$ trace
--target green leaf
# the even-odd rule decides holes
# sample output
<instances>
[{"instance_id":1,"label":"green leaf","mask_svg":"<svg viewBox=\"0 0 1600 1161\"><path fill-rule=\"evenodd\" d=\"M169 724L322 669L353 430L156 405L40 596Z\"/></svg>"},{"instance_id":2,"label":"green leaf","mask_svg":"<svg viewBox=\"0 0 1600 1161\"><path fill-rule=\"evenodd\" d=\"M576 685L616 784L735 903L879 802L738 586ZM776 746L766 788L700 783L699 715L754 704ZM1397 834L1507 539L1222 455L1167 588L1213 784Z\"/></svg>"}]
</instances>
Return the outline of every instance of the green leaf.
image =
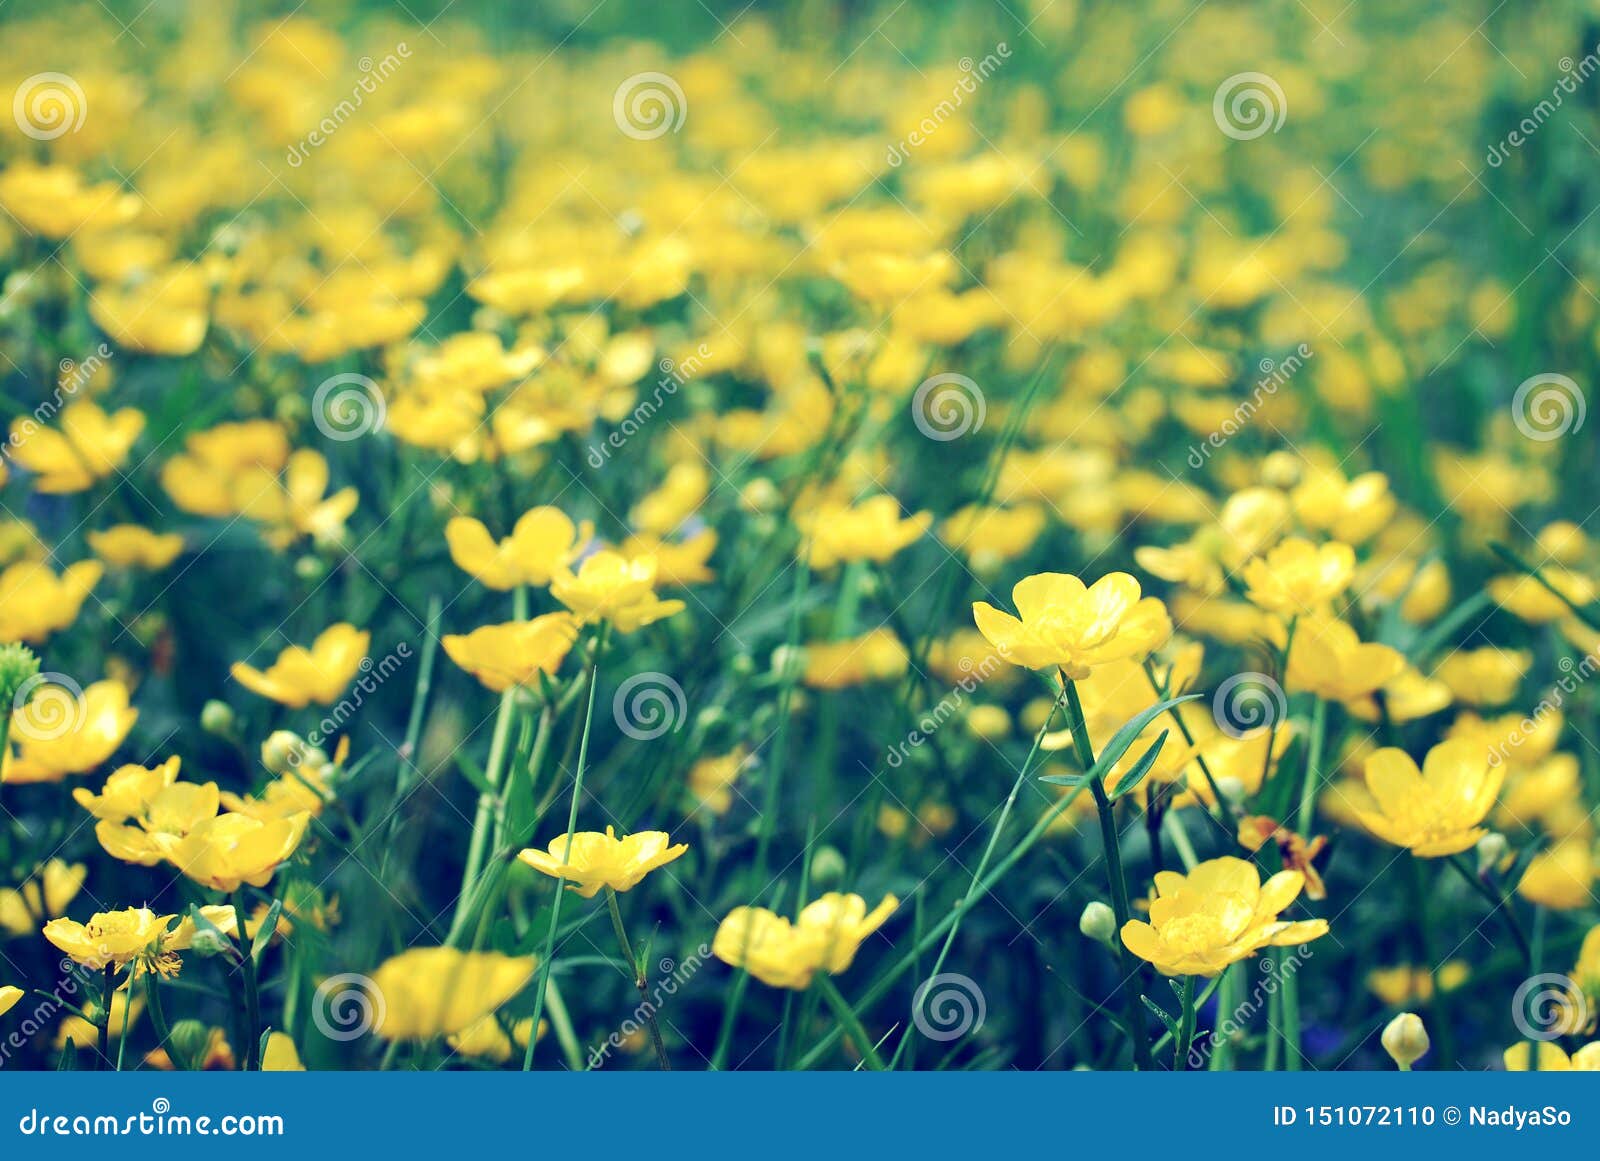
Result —
<instances>
[{"instance_id":1,"label":"green leaf","mask_svg":"<svg viewBox=\"0 0 1600 1161\"><path fill-rule=\"evenodd\" d=\"M1109 797L1113 800L1118 799L1132 790L1142 781L1153 765L1170 733L1170 730L1163 730L1156 739L1139 758L1132 767L1118 782Z\"/></svg>"},{"instance_id":2,"label":"green leaf","mask_svg":"<svg viewBox=\"0 0 1600 1161\"><path fill-rule=\"evenodd\" d=\"M1147 995L1141 994L1139 998L1146 1008L1156 1015L1166 1029L1176 1037L1178 1030L1178 1021Z\"/></svg>"},{"instance_id":3,"label":"green leaf","mask_svg":"<svg viewBox=\"0 0 1600 1161\"><path fill-rule=\"evenodd\" d=\"M1045 776L1041 780L1048 783L1071 786L1083 785L1094 779L1099 779L1119 761L1146 727L1160 715L1183 703L1201 698L1203 694L1190 694L1157 702L1128 721L1116 732L1096 759L1089 771L1074 775L1057 775Z\"/></svg>"},{"instance_id":4,"label":"green leaf","mask_svg":"<svg viewBox=\"0 0 1600 1161\"><path fill-rule=\"evenodd\" d=\"M458 750L455 756L457 767L470 784L482 794L492 797L496 795L496 790L489 782L485 771L464 752Z\"/></svg>"},{"instance_id":5,"label":"green leaf","mask_svg":"<svg viewBox=\"0 0 1600 1161\"><path fill-rule=\"evenodd\" d=\"M77 1052L75 1043L69 1034L66 1040L58 1061L58 1071L77 1071Z\"/></svg>"},{"instance_id":6,"label":"green leaf","mask_svg":"<svg viewBox=\"0 0 1600 1161\"><path fill-rule=\"evenodd\" d=\"M258 962L276 930L277 924L282 911L282 900L275 898L254 937L251 952L253 961ZM239 920L242 932L243 917L239 916Z\"/></svg>"}]
</instances>

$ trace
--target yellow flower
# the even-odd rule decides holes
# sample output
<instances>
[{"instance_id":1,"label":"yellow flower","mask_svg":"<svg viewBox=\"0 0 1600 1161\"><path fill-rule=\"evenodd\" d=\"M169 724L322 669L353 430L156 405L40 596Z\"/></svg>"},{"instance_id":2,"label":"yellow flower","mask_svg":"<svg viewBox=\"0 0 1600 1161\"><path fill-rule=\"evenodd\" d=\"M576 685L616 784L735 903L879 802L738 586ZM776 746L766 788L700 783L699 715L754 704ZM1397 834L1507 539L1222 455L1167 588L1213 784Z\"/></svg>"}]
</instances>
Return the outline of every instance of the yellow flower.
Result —
<instances>
[{"instance_id":1,"label":"yellow flower","mask_svg":"<svg viewBox=\"0 0 1600 1161\"><path fill-rule=\"evenodd\" d=\"M1094 666L1117 660L1142 657L1163 645L1173 629L1165 607L1157 598L1141 598L1138 580L1121 572L1106 575L1089 588L1075 576L1057 573L1034 574L1016 583L1012 596L1021 617L1013 617L981 601L972 606L977 626L1007 661L1031 669L1059 668L1073 681L1089 676Z\"/></svg>"},{"instance_id":2,"label":"yellow flower","mask_svg":"<svg viewBox=\"0 0 1600 1161\"><path fill-rule=\"evenodd\" d=\"M42 166L23 162L10 164L0 176L0 204L29 232L49 239L62 239L86 227L102 228L123 224L136 217L141 207L139 197L110 182L88 185L77 171L67 166Z\"/></svg>"},{"instance_id":3,"label":"yellow flower","mask_svg":"<svg viewBox=\"0 0 1600 1161\"><path fill-rule=\"evenodd\" d=\"M1413 1012L1402 1012L1393 1018L1385 1028L1380 1037L1381 1044L1402 1072L1410 1071L1413 1064L1430 1050L1430 1041L1422 1020Z\"/></svg>"},{"instance_id":4,"label":"yellow flower","mask_svg":"<svg viewBox=\"0 0 1600 1161\"><path fill-rule=\"evenodd\" d=\"M114 567L139 568L156 571L166 568L183 551L184 539L179 533L159 534L138 525L120 524L102 531L91 531L86 535L90 547L101 560Z\"/></svg>"},{"instance_id":5,"label":"yellow flower","mask_svg":"<svg viewBox=\"0 0 1600 1161\"><path fill-rule=\"evenodd\" d=\"M79 401L69 404L60 415L60 431L39 427L35 421L25 418L13 422L11 432L12 458L24 468L37 474L35 488L44 493L72 493L84 491L122 466L132 446L144 429L146 417L137 409L127 408L109 415L93 402Z\"/></svg>"},{"instance_id":6,"label":"yellow flower","mask_svg":"<svg viewBox=\"0 0 1600 1161\"><path fill-rule=\"evenodd\" d=\"M237 813L227 813L203 820L170 847L165 856L188 877L204 885L225 893L237 891L244 882L256 887L265 886L281 864L291 856L299 845L311 816L303 813L284 818L260 819Z\"/></svg>"},{"instance_id":7,"label":"yellow flower","mask_svg":"<svg viewBox=\"0 0 1600 1161\"><path fill-rule=\"evenodd\" d=\"M1373 969L1366 974L1366 985L1374 996L1390 1007L1398 1007L1412 1003L1427 1003L1433 996L1435 974L1441 989L1447 992L1457 988L1466 981L1470 973L1469 965L1459 960L1451 960L1439 965L1436 974L1427 968L1402 965L1386 968Z\"/></svg>"},{"instance_id":8,"label":"yellow flower","mask_svg":"<svg viewBox=\"0 0 1600 1161\"><path fill-rule=\"evenodd\" d=\"M550 592L585 624L606 619L624 634L675 614L685 607L681 600L662 600L656 596L657 565L654 556L629 557L603 549L584 560L576 574L564 566L558 570L550 585Z\"/></svg>"},{"instance_id":9,"label":"yellow flower","mask_svg":"<svg viewBox=\"0 0 1600 1161\"><path fill-rule=\"evenodd\" d=\"M18 753L6 761L3 782L55 782L70 774L84 774L108 760L130 731L139 713L129 706L128 689L118 681L95 682L69 702L57 696L54 687L48 688L14 713L10 737L18 744Z\"/></svg>"},{"instance_id":10,"label":"yellow flower","mask_svg":"<svg viewBox=\"0 0 1600 1161\"><path fill-rule=\"evenodd\" d=\"M25 993L22 989L13 985L0 986L0 1017L13 1008Z\"/></svg>"},{"instance_id":11,"label":"yellow flower","mask_svg":"<svg viewBox=\"0 0 1600 1161\"><path fill-rule=\"evenodd\" d=\"M682 587L710 582L715 579L715 573L706 565L719 542L716 531L708 528L678 541L664 540L649 534L630 536L619 548L628 557L653 556L657 562L659 584L670 587Z\"/></svg>"},{"instance_id":12,"label":"yellow flower","mask_svg":"<svg viewBox=\"0 0 1600 1161\"><path fill-rule=\"evenodd\" d=\"M45 925L42 933L49 942L79 965L97 971L109 966L120 968L134 960L149 961L165 955L169 949L165 945L177 916L158 916L148 908L132 908L121 911L96 913L86 924L63 918L54 919Z\"/></svg>"},{"instance_id":13,"label":"yellow flower","mask_svg":"<svg viewBox=\"0 0 1600 1161\"><path fill-rule=\"evenodd\" d=\"M942 523L939 532L941 538L951 547L963 551L976 571L991 571L1003 563L1015 559L1032 547L1047 524L1044 509L1038 505L1023 505L1013 508L983 507L974 505L960 509Z\"/></svg>"},{"instance_id":14,"label":"yellow flower","mask_svg":"<svg viewBox=\"0 0 1600 1161\"><path fill-rule=\"evenodd\" d=\"M374 1030L377 1035L390 1041L422 1041L461 1033L503 1005L526 986L538 965L534 957L513 957L493 952L463 951L447 947L411 948L387 960L372 974L372 985L381 1001L374 1004L378 1017Z\"/></svg>"},{"instance_id":15,"label":"yellow flower","mask_svg":"<svg viewBox=\"0 0 1600 1161\"><path fill-rule=\"evenodd\" d=\"M143 816L159 793L176 782L182 762L178 756L173 756L159 766L147 767L131 764L122 766L109 775L98 796L82 786L73 790L73 799L96 818L120 823L130 818Z\"/></svg>"},{"instance_id":16,"label":"yellow flower","mask_svg":"<svg viewBox=\"0 0 1600 1161\"><path fill-rule=\"evenodd\" d=\"M803 909L795 923L764 908L740 906L732 910L720 924L713 941L713 954L731 966L744 968L768 986L805 990L818 970L834 976L848 970L862 942L885 922L899 902L890 894L869 914L864 900L856 894L827 893Z\"/></svg>"},{"instance_id":17,"label":"yellow flower","mask_svg":"<svg viewBox=\"0 0 1600 1161\"><path fill-rule=\"evenodd\" d=\"M327 705L336 702L363 666L371 634L342 622L329 627L318 636L309 650L294 644L282 651L274 663L264 672L242 662L235 663L231 670L232 676L248 689L291 708L301 708L312 702Z\"/></svg>"},{"instance_id":18,"label":"yellow flower","mask_svg":"<svg viewBox=\"0 0 1600 1161\"><path fill-rule=\"evenodd\" d=\"M1187 875L1164 870L1155 875L1156 894L1150 904L1150 921L1128 920L1120 932L1126 948L1170 976L1186 975L1215 976L1232 963L1248 958L1263 947L1300 945L1328 933L1327 920L1283 921L1278 915L1300 895L1305 879L1299 871L1280 871L1262 883L1255 864L1229 855L1197 864Z\"/></svg>"},{"instance_id":19,"label":"yellow flower","mask_svg":"<svg viewBox=\"0 0 1600 1161\"><path fill-rule=\"evenodd\" d=\"M12 565L0 574L0 640L17 640L42 644L53 632L69 627L77 618L82 604L103 574L103 567L98 561L83 561L67 567L58 578L44 563L25 560Z\"/></svg>"},{"instance_id":20,"label":"yellow flower","mask_svg":"<svg viewBox=\"0 0 1600 1161\"><path fill-rule=\"evenodd\" d=\"M109 1038L117 1041L142 1013L144 1002L142 994L144 989L140 987L136 996L133 989L124 989L114 994L108 1024ZM57 1027L53 1044L58 1052L64 1049L69 1041L79 1049L96 1045L98 1030L93 1022L77 1015L67 1015ZM91 999L82 1009L92 1017L98 1016L101 1007L97 999Z\"/></svg>"},{"instance_id":21,"label":"yellow flower","mask_svg":"<svg viewBox=\"0 0 1600 1161\"><path fill-rule=\"evenodd\" d=\"M447 1044L462 1055L503 1064L512 1058L513 1048L526 1049L532 1027L532 1016L524 1018L514 1023L509 1036L493 1013L479 1018L463 1030L447 1037ZM548 1029L548 1021L540 1019L538 1037L542 1038Z\"/></svg>"},{"instance_id":22,"label":"yellow flower","mask_svg":"<svg viewBox=\"0 0 1600 1161\"><path fill-rule=\"evenodd\" d=\"M1525 621L1536 625L1565 618L1570 612L1568 601L1580 608L1594 601L1600 593L1593 581L1583 575L1559 568L1548 567L1541 570L1544 583L1535 577L1519 574L1496 577L1490 580L1487 587L1490 595L1500 606Z\"/></svg>"},{"instance_id":23,"label":"yellow flower","mask_svg":"<svg viewBox=\"0 0 1600 1161\"><path fill-rule=\"evenodd\" d=\"M728 812L733 802L733 788L740 774L746 767L750 758L749 750L742 746L724 755L700 758L690 769L688 777L688 791L696 803L718 817Z\"/></svg>"},{"instance_id":24,"label":"yellow flower","mask_svg":"<svg viewBox=\"0 0 1600 1161\"><path fill-rule=\"evenodd\" d=\"M687 843L670 846L667 832L647 831L616 838L613 827L608 826L605 833L579 832L572 835L570 853L566 834L551 840L546 851L526 848L517 855L520 861L547 875L575 883L574 890L583 898L592 898L603 887L616 891L626 891L637 885L648 873L675 860L687 851Z\"/></svg>"},{"instance_id":25,"label":"yellow flower","mask_svg":"<svg viewBox=\"0 0 1600 1161\"><path fill-rule=\"evenodd\" d=\"M805 649L805 667L803 678L806 685L815 688L835 690L870 682L893 679L903 674L909 663L909 653L892 629L881 627L859 636L838 641L808 643Z\"/></svg>"},{"instance_id":26,"label":"yellow flower","mask_svg":"<svg viewBox=\"0 0 1600 1161\"><path fill-rule=\"evenodd\" d=\"M901 519L899 502L891 495L876 495L853 506L827 502L796 518L796 523L808 535L807 552L811 568L822 570L843 563L862 561L886 562L925 533L932 521L932 514L925 512Z\"/></svg>"},{"instance_id":27,"label":"yellow flower","mask_svg":"<svg viewBox=\"0 0 1600 1161\"><path fill-rule=\"evenodd\" d=\"M294 1042L287 1032L271 1031L262 1054L261 1071L305 1071Z\"/></svg>"},{"instance_id":28,"label":"yellow flower","mask_svg":"<svg viewBox=\"0 0 1600 1161\"><path fill-rule=\"evenodd\" d=\"M83 864L69 864L54 858L47 861L36 877L30 878L15 888L0 889L0 928L16 936L32 935L45 920L61 916L80 890L86 877L87 869Z\"/></svg>"},{"instance_id":29,"label":"yellow flower","mask_svg":"<svg viewBox=\"0 0 1600 1161\"><path fill-rule=\"evenodd\" d=\"M1457 699L1467 704L1481 706L1500 706L1514 699L1522 679L1532 664L1532 654L1524 650L1505 650L1492 647L1474 650L1459 650L1449 655L1436 667L1434 676L1448 686Z\"/></svg>"},{"instance_id":30,"label":"yellow flower","mask_svg":"<svg viewBox=\"0 0 1600 1161\"><path fill-rule=\"evenodd\" d=\"M493 691L502 692L511 687L536 685L539 673L554 675L577 638L578 626L571 614L562 612L547 614L528 620L481 627L466 635L446 635L440 640L450 659Z\"/></svg>"},{"instance_id":31,"label":"yellow flower","mask_svg":"<svg viewBox=\"0 0 1600 1161\"><path fill-rule=\"evenodd\" d=\"M1247 598L1259 607L1284 616L1297 616L1321 611L1348 588L1354 573L1355 557L1353 549L1345 543L1332 542L1318 546L1303 538L1289 538L1245 565L1243 578L1248 587Z\"/></svg>"},{"instance_id":32,"label":"yellow flower","mask_svg":"<svg viewBox=\"0 0 1600 1161\"><path fill-rule=\"evenodd\" d=\"M199 263L187 263L152 272L126 286L100 285L89 299L90 317L121 347L158 355L181 356L192 354L202 344L209 325L210 291L205 270Z\"/></svg>"},{"instance_id":33,"label":"yellow flower","mask_svg":"<svg viewBox=\"0 0 1600 1161\"><path fill-rule=\"evenodd\" d=\"M456 517L448 522L445 532L451 558L463 570L491 589L508 590L523 584L547 586L555 574L575 561L593 535L593 527L588 521L576 526L568 516L555 507L537 507L526 512L517 522L509 538L496 543L483 523L468 517Z\"/></svg>"},{"instance_id":34,"label":"yellow flower","mask_svg":"<svg viewBox=\"0 0 1600 1161\"><path fill-rule=\"evenodd\" d=\"M1290 692L1310 692L1329 700L1348 701L1367 696L1396 678L1405 670L1405 659L1399 652L1386 645L1360 642L1354 629L1342 620L1320 617L1307 617L1298 622L1290 648L1285 685Z\"/></svg>"},{"instance_id":35,"label":"yellow flower","mask_svg":"<svg viewBox=\"0 0 1600 1161\"><path fill-rule=\"evenodd\" d=\"M1490 765L1487 755L1470 739L1444 741L1427 752L1421 772L1408 754L1398 748L1383 748L1373 753L1365 763L1365 783L1372 804L1356 806L1357 817L1374 835L1397 846L1406 847L1419 857L1441 857L1467 850L1487 833L1480 825L1493 805L1505 775L1504 764Z\"/></svg>"},{"instance_id":36,"label":"yellow flower","mask_svg":"<svg viewBox=\"0 0 1600 1161\"><path fill-rule=\"evenodd\" d=\"M1538 1043L1536 1071L1543 1072L1578 1071L1600 1071L1600 1041L1594 1041L1579 1048L1569 1056L1558 1044L1548 1041ZM1519 1072L1530 1071L1528 1065L1533 1049L1529 1042L1523 1041L1506 1049L1503 1054L1503 1060L1506 1070Z\"/></svg>"},{"instance_id":37,"label":"yellow flower","mask_svg":"<svg viewBox=\"0 0 1600 1161\"><path fill-rule=\"evenodd\" d=\"M95 833L103 848L115 858L140 865L153 866L167 858L179 840L203 823L216 816L220 804L217 784L176 782L158 788L128 815L115 816L135 793L118 786L110 802L98 800L93 808L85 799L78 799L87 808L108 811L96 824ZM139 767L124 767L122 771L140 771Z\"/></svg>"},{"instance_id":38,"label":"yellow flower","mask_svg":"<svg viewBox=\"0 0 1600 1161\"><path fill-rule=\"evenodd\" d=\"M1595 901L1596 866L1590 839L1585 834L1564 838L1532 858L1517 887L1518 894L1534 903L1559 910L1575 910L1593 906Z\"/></svg>"},{"instance_id":39,"label":"yellow flower","mask_svg":"<svg viewBox=\"0 0 1600 1161\"><path fill-rule=\"evenodd\" d=\"M315 450L299 450L289 457L281 480L263 485L247 472L242 488L243 500L239 510L265 526L263 534L268 543L279 548L287 547L301 536L310 536L319 544L336 544L343 538L346 522L360 502L356 488L348 486L327 496L330 479L329 465L325 457Z\"/></svg>"},{"instance_id":40,"label":"yellow flower","mask_svg":"<svg viewBox=\"0 0 1600 1161\"><path fill-rule=\"evenodd\" d=\"M187 436L184 451L163 465L161 483L180 509L196 515L222 517L240 513L241 485L250 480L244 496L276 486L277 473L286 465L290 452L287 434L281 425L265 420L226 423Z\"/></svg>"}]
</instances>

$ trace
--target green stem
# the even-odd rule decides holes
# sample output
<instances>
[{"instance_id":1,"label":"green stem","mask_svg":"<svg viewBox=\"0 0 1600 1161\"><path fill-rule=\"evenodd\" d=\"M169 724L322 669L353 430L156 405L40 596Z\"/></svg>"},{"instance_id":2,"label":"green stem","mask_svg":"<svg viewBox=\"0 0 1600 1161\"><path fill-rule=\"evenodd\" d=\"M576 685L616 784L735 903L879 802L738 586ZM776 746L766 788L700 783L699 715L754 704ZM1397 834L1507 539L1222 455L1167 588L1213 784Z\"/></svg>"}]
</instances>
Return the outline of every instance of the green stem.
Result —
<instances>
[{"instance_id":1,"label":"green stem","mask_svg":"<svg viewBox=\"0 0 1600 1161\"><path fill-rule=\"evenodd\" d=\"M814 979L814 984L832 1009L846 1033L856 1042L864 1060L870 1069L884 1071L885 1065L856 1013L838 990L830 975L824 971L818 973Z\"/></svg>"},{"instance_id":2,"label":"green stem","mask_svg":"<svg viewBox=\"0 0 1600 1161\"><path fill-rule=\"evenodd\" d=\"M1128 1026L1127 1031L1133 1043L1135 1066L1142 1070L1150 1070L1153 1066L1149 1045L1143 1033L1144 1015L1138 992L1138 962L1120 941L1120 933L1131 918L1131 907L1121 860L1119 842L1112 806L1100 778L1090 778L1089 787L1095 801L1102 835L1107 874L1119 937L1117 947L1120 966L1125 976L1131 977L1121 985ZM1086 774L1093 769L1095 759L1083 709L1074 681L1063 676L1063 689L1066 697L1070 728L1079 764Z\"/></svg>"},{"instance_id":3,"label":"green stem","mask_svg":"<svg viewBox=\"0 0 1600 1161\"><path fill-rule=\"evenodd\" d=\"M229 898L234 911L236 930L235 935L240 960L239 969L242 974L245 1004L245 1023L246 1043L243 1047L243 1071L254 1071L259 1069L259 1048L261 1032L259 989L253 953L246 931L245 917L247 913L243 905L242 892L236 891Z\"/></svg>"},{"instance_id":4,"label":"green stem","mask_svg":"<svg viewBox=\"0 0 1600 1161\"><path fill-rule=\"evenodd\" d=\"M589 692L574 781L565 843L562 856L563 865L570 857L576 827L588 754L600 662L605 643L606 632L603 624L595 640L593 657L589 670ZM540 965L531 1032L524 1054L523 1071L531 1071L539 1021L544 1007L562 904L566 889L558 878L545 942L543 959Z\"/></svg>"},{"instance_id":5,"label":"green stem","mask_svg":"<svg viewBox=\"0 0 1600 1161\"><path fill-rule=\"evenodd\" d=\"M1491 906L1491 911L1502 913L1509 931L1517 945L1530 974L1537 974L1536 957L1511 900L1493 887L1467 865L1459 855L1451 855L1447 860L1462 876Z\"/></svg>"},{"instance_id":6,"label":"green stem","mask_svg":"<svg viewBox=\"0 0 1600 1161\"><path fill-rule=\"evenodd\" d=\"M1186 1071L1186 1063L1193 1037L1196 1020L1196 1008L1194 988L1194 975L1185 975L1180 998L1181 1010L1179 1027L1174 1046L1174 1071Z\"/></svg>"},{"instance_id":7,"label":"green stem","mask_svg":"<svg viewBox=\"0 0 1600 1161\"><path fill-rule=\"evenodd\" d=\"M109 1047L110 1039L110 1026L112 1018L112 1006L115 995L115 978L116 970L113 965L108 963L103 970L100 1020L97 1025L98 1035L98 1047L97 1070L103 1070L110 1061ZM126 1012L122 1032L124 1037L127 1033Z\"/></svg>"},{"instance_id":8,"label":"green stem","mask_svg":"<svg viewBox=\"0 0 1600 1161\"><path fill-rule=\"evenodd\" d=\"M616 891L608 886L606 892L608 908L619 946L633 973L635 984L642 1001L640 1009L644 1014L660 1068L664 1071L672 1071L655 1014L655 1006L651 997L644 964L636 956L627 935L622 919Z\"/></svg>"}]
</instances>

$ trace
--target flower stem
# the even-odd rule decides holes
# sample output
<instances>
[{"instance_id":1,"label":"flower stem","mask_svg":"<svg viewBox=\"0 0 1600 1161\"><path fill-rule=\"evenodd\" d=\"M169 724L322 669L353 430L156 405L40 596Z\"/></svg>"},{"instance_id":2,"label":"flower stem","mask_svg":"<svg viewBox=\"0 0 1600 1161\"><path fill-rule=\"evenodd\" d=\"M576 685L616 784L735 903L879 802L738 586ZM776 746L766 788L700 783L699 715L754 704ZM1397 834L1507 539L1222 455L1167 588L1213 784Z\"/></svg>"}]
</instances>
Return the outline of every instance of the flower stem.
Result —
<instances>
[{"instance_id":1,"label":"flower stem","mask_svg":"<svg viewBox=\"0 0 1600 1161\"><path fill-rule=\"evenodd\" d=\"M1095 801L1102 835L1107 873L1119 936L1118 953L1120 966L1128 977L1121 987L1136 1067L1148 1071L1153 1065L1149 1045L1143 1033L1144 1017L1137 984L1138 964L1120 941L1120 931L1131 919L1131 908L1121 858L1112 805L1099 778L1089 779L1089 787ZM1086 774L1093 768L1095 760L1084 711L1074 682L1063 675L1062 683L1067 705L1069 725L1079 763Z\"/></svg>"},{"instance_id":2,"label":"flower stem","mask_svg":"<svg viewBox=\"0 0 1600 1161\"><path fill-rule=\"evenodd\" d=\"M258 1070L261 1029L259 992L253 953L246 931L242 892L235 891L229 898L234 912L236 928L235 937L237 942L244 989L246 1042L244 1046L243 1071Z\"/></svg>"},{"instance_id":3,"label":"flower stem","mask_svg":"<svg viewBox=\"0 0 1600 1161\"><path fill-rule=\"evenodd\" d=\"M664 1071L670 1071L671 1067L655 1015L656 1007L651 997L644 964L636 956L629 940L622 920L616 892L612 887L606 887L606 896L613 927L623 954L633 972L635 984L642 1001L640 1009L644 1014L660 1068Z\"/></svg>"},{"instance_id":4,"label":"flower stem","mask_svg":"<svg viewBox=\"0 0 1600 1161\"><path fill-rule=\"evenodd\" d=\"M588 698L573 785L566 838L562 856L563 865L569 860L576 828L586 766L598 678L598 670L605 643L605 628L603 624L596 637L593 658L590 665ZM565 889L558 878L545 940L543 959L540 964L531 1031L524 1055L523 1071L531 1070L539 1023L543 1010L552 964L556 936Z\"/></svg>"},{"instance_id":5,"label":"flower stem","mask_svg":"<svg viewBox=\"0 0 1600 1161\"><path fill-rule=\"evenodd\" d=\"M110 1027L112 1016L112 1006L115 995L115 967L108 963L103 970L100 1020L97 1024L98 1034L98 1049L97 1070L103 1070L110 1061L109 1048ZM125 1018L123 1032L127 1031Z\"/></svg>"},{"instance_id":6,"label":"flower stem","mask_svg":"<svg viewBox=\"0 0 1600 1161\"><path fill-rule=\"evenodd\" d=\"M856 1013L838 990L830 975L823 971L815 975L814 984L835 1014L844 1030L857 1044L864 1060L870 1069L882 1071L885 1067L884 1063Z\"/></svg>"},{"instance_id":7,"label":"flower stem","mask_svg":"<svg viewBox=\"0 0 1600 1161\"><path fill-rule=\"evenodd\" d=\"M1181 1009L1179 1028L1175 1041L1173 1071L1186 1071L1186 1061L1193 1038L1196 1020L1196 1007L1193 975L1185 975L1180 999Z\"/></svg>"}]
</instances>

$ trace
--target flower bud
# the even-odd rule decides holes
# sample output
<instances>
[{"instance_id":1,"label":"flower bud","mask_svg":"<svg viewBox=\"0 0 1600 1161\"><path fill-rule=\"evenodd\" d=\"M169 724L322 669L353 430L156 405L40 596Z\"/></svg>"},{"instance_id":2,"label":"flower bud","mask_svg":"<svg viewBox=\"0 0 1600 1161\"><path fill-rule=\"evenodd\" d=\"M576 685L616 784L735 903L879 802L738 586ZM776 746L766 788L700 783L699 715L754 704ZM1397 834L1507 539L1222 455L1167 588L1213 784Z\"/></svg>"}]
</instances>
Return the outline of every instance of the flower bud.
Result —
<instances>
[{"instance_id":1,"label":"flower bud","mask_svg":"<svg viewBox=\"0 0 1600 1161\"><path fill-rule=\"evenodd\" d=\"M14 643L0 646L0 705L5 705L7 714L14 708L6 704L16 702L19 692L39 673L40 665L37 656L24 645Z\"/></svg>"},{"instance_id":2,"label":"flower bud","mask_svg":"<svg viewBox=\"0 0 1600 1161\"><path fill-rule=\"evenodd\" d=\"M802 648L785 645L774 649L771 658L771 673L780 680L790 675L798 675L804 668L806 658Z\"/></svg>"},{"instance_id":3,"label":"flower bud","mask_svg":"<svg viewBox=\"0 0 1600 1161\"><path fill-rule=\"evenodd\" d=\"M1504 834L1492 831L1479 840L1476 846L1477 868L1480 876L1488 874L1497 868L1505 858L1510 848Z\"/></svg>"},{"instance_id":4,"label":"flower bud","mask_svg":"<svg viewBox=\"0 0 1600 1161\"><path fill-rule=\"evenodd\" d=\"M1114 949L1117 927L1114 913L1106 903L1096 900L1087 904L1081 914L1079 924L1080 932L1087 937Z\"/></svg>"},{"instance_id":5,"label":"flower bud","mask_svg":"<svg viewBox=\"0 0 1600 1161\"><path fill-rule=\"evenodd\" d=\"M1381 1036L1382 1045L1401 1071L1410 1071L1413 1064L1429 1051L1430 1041L1420 1017L1410 1012L1403 1012L1396 1016L1385 1028Z\"/></svg>"},{"instance_id":6,"label":"flower bud","mask_svg":"<svg viewBox=\"0 0 1600 1161\"><path fill-rule=\"evenodd\" d=\"M200 716L200 724L204 731L218 737L231 737L234 731L236 718L233 710L228 704L219 700L213 699L207 701L203 707Z\"/></svg>"},{"instance_id":7,"label":"flower bud","mask_svg":"<svg viewBox=\"0 0 1600 1161\"><path fill-rule=\"evenodd\" d=\"M810 871L810 877L813 884L819 887L830 887L836 885L842 878L846 869L846 863L843 855L834 847L830 845L819 846L813 854Z\"/></svg>"}]
</instances>

